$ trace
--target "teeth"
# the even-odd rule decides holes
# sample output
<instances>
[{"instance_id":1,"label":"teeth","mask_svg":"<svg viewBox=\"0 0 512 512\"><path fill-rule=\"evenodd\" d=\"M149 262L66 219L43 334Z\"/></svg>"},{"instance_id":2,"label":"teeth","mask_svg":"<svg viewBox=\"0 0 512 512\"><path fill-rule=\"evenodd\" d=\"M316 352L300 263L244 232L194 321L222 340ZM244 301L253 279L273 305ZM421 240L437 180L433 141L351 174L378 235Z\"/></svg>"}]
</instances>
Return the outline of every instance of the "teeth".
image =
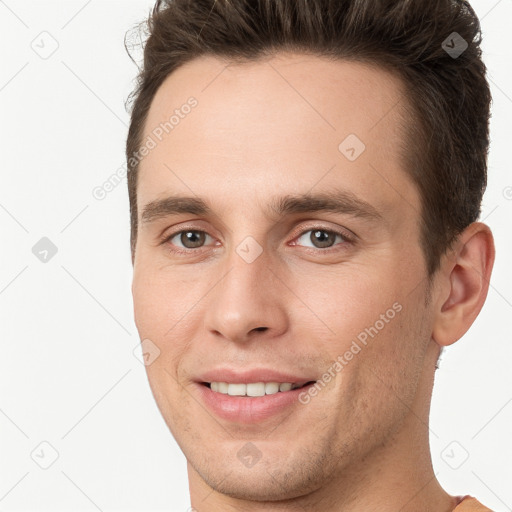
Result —
<instances>
[{"instance_id":1,"label":"teeth","mask_svg":"<svg viewBox=\"0 0 512 512\"><path fill-rule=\"evenodd\" d=\"M246 395L246 384L234 384L230 383L229 385L228 383L228 393L226 394L233 396L242 396Z\"/></svg>"},{"instance_id":2,"label":"teeth","mask_svg":"<svg viewBox=\"0 0 512 512\"><path fill-rule=\"evenodd\" d=\"M302 386L302 384L270 382L266 383L261 382L244 384L238 383L212 382L210 385L212 391L213 391L232 396L241 396L258 397L292 390Z\"/></svg>"},{"instance_id":3,"label":"teeth","mask_svg":"<svg viewBox=\"0 0 512 512\"><path fill-rule=\"evenodd\" d=\"M264 383L250 383L246 385L246 392L247 396L264 396L266 391L266 387Z\"/></svg>"},{"instance_id":4,"label":"teeth","mask_svg":"<svg viewBox=\"0 0 512 512\"><path fill-rule=\"evenodd\" d=\"M279 384L277 383L266 383L265 386L265 394L269 395L272 394L279 392Z\"/></svg>"}]
</instances>

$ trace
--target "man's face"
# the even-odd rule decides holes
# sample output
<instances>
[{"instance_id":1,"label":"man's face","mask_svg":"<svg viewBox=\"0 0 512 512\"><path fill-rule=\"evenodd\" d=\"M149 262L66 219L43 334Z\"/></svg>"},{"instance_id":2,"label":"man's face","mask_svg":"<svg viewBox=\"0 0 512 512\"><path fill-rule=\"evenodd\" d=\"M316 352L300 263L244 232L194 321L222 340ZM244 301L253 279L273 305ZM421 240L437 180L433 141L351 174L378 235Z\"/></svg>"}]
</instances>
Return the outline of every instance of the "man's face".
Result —
<instances>
[{"instance_id":1,"label":"man's face","mask_svg":"<svg viewBox=\"0 0 512 512\"><path fill-rule=\"evenodd\" d=\"M133 293L136 324L141 338L161 352L147 367L149 382L162 415L188 460L190 474L223 494L254 500L292 498L319 488L330 478L358 470L419 426L419 416L428 409L427 368L434 361L431 336L432 314L425 301L427 283L424 257L419 244L420 195L402 167L399 107L404 102L401 82L386 72L357 63L333 62L306 55L281 55L268 61L225 67L226 63L212 57L197 59L176 70L160 87L151 105L143 140L150 136L158 143L141 162L138 189L139 230L134 263ZM211 212L193 211L164 215L142 215L149 204L173 196L203 199ZM232 396L206 386L210 381L237 384L255 383L245 389L261 395L262 383L318 384L258 397ZM278 209L280 198L305 195L343 198L339 211L309 208ZM181 110L179 122L158 140L153 133L193 96L198 105ZM228 393L243 392L243 386L229 386Z\"/></svg>"}]
</instances>

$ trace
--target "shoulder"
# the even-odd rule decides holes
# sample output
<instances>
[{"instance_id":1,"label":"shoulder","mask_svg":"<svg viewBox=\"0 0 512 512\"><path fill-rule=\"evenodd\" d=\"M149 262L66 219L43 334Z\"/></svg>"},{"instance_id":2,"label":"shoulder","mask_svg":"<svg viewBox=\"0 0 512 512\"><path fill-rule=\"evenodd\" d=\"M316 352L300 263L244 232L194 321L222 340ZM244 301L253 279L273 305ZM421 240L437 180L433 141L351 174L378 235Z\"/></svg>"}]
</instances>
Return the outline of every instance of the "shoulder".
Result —
<instances>
[{"instance_id":1,"label":"shoulder","mask_svg":"<svg viewBox=\"0 0 512 512\"><path fill-rule=\"evenodd\" d=\"M461 500L459 504L452 512L494 512L488 508L483 505L473 497L468 495L460 498Z\"/></svg>"}]
</instances>

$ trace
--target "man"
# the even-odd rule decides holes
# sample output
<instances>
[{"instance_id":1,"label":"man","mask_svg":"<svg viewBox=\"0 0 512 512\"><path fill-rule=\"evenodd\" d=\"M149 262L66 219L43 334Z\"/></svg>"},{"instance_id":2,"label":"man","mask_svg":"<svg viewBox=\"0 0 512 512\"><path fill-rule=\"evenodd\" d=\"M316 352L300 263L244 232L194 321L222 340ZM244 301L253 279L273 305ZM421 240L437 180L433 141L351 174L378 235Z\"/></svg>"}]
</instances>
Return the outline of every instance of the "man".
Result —
<instances>
[{"instance_id":1,"label":"man","mask_svg":"<svg viewBox=\"0 0 512 512\"><path fill-rule=\"evenodd\" d=\"M461 338L479 314L486 298L495 255L491 230L478 220L485 185L490 95L479 47L479 22L467 3L448 0L216 0L158 1L152 13L127 141L135 322L147 356L148 380L162 416L186 457L192 508L198 511L300 511L460 512L490 510L471 497L448 495L434 476L429 447L429 408L436 364L442 349Z\"/></svg>"}]
</instances>

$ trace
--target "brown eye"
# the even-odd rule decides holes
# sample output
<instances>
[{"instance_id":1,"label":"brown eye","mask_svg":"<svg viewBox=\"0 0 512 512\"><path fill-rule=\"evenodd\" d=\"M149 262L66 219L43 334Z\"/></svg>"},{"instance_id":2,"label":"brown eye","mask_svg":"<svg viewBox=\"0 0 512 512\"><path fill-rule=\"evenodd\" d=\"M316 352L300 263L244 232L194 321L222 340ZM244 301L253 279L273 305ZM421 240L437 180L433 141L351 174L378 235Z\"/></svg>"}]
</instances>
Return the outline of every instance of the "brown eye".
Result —
<instances>
[{"instance_id":1,"label":"brown eye","mask_svg":"<svg viewBox=\"0 0 512 512\"><path fill-rule=\"evenodd\" d=\"M312 230L310 238L313 243L318 245L316 246L320 248L331 247L335 242L337 234L322 230Z\"/></svg>"},{"instance_id":2,"label":"brown eye","mask_svg":"<svg viewBox=\"0 0 512 512\"><path fill-rule=\"evenodd\" d=\"M184 247L188 249L192 249L200 247L204 244L206 238L206 234L201 231L185 231L178 233L179 240Z\"/></svg>"},{"instance_id":3,"label":"brown eye","mask_svg":"<svg viewBox=\"0 0 512 512\"><path fill-rule=\"evenodd\" d=\"M174 247L171 250L178 253L183 252L187 252L187 250L192 250L200 248L205 244L206 238L210 236L203 231L197 230L183 230L172 234L165 238L162 243L166 243Z\"/></svg>"},{"instance_id":4,"label":"brown eye","mask_svg":"<svg viewBox=\"0 0 512 512\"><path fill-rule=\"evenodd\" d=\"M299 242L302 239L304 239L312 245L307 245L304 243L300 243L300 245L304 245L307 247L312 247L318 249L324 249L332 247L336 244L336 239L339 238L341 242L348 242L348 238L341 233L335 231L324 229L315 228L306 231L301 234L297 239Z\"/></svg>"}]
</instances>

